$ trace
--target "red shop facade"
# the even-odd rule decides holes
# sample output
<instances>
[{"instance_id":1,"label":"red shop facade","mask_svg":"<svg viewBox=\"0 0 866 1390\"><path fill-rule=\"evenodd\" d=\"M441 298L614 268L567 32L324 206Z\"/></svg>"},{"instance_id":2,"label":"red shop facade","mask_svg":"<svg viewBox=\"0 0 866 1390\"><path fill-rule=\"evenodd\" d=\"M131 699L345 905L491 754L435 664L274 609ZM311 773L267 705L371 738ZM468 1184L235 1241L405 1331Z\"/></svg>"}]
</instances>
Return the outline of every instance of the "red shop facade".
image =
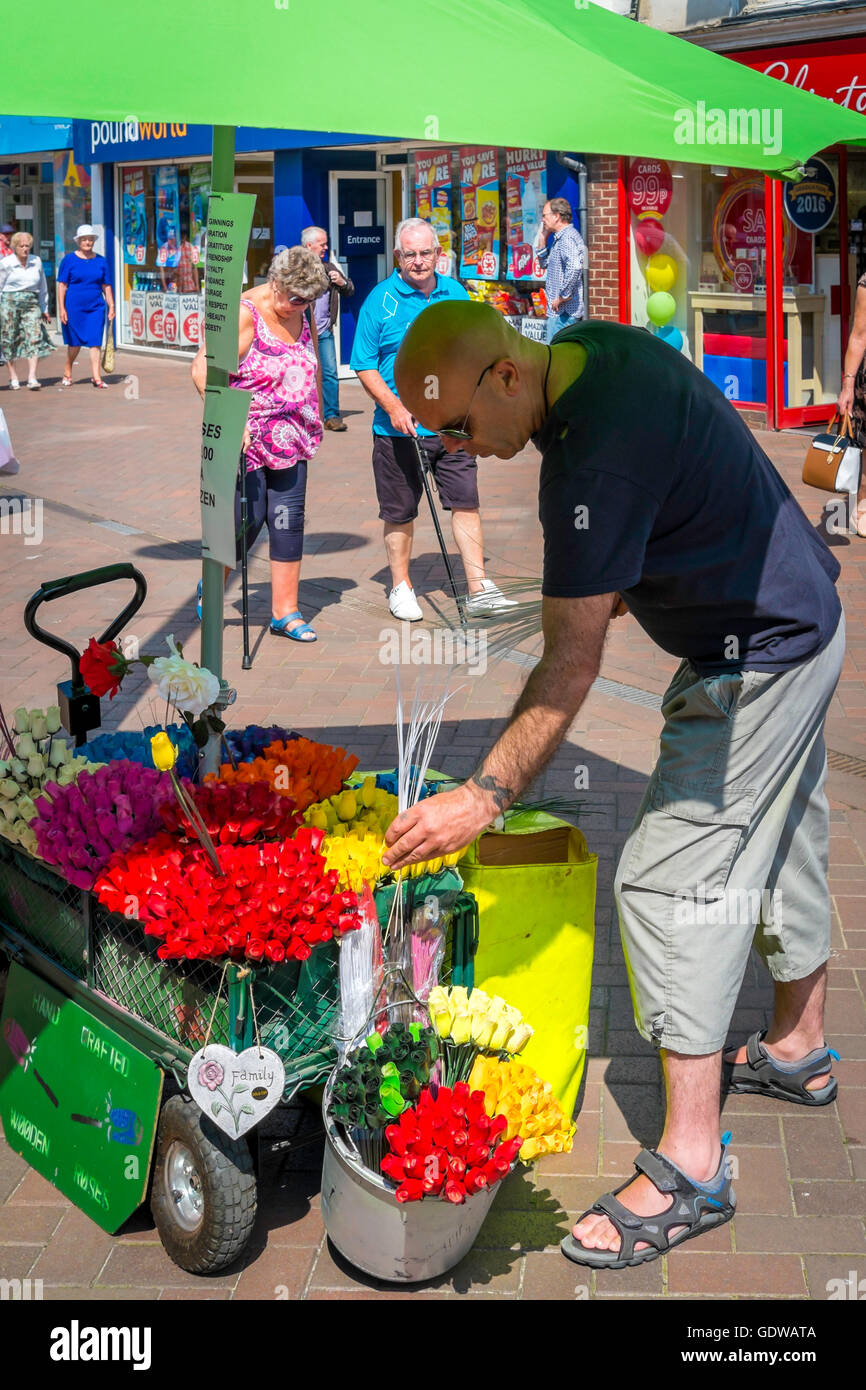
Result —
<instances>
[{"instance_id":1,"label":"red shop facade","mask_svg":"<svg viewBox=\"0 0 866 1390\"><path fill-rule=\"evenodd\" d=\"M866 148L835 146L810 159L805 179L795 186L750 170L711 164L701 166L645 159L619 159L617 173L619 321L647 326L688 355L738 408L762 415L769 427L782 428L821 422L831 417L839 391L857 281L866 271ZM747 50L727 55L772 77L810 91L866 115L866 37ZM772 111L762 112L762 136L770 148L777 135Z\"/></svg>"}]
</instances>

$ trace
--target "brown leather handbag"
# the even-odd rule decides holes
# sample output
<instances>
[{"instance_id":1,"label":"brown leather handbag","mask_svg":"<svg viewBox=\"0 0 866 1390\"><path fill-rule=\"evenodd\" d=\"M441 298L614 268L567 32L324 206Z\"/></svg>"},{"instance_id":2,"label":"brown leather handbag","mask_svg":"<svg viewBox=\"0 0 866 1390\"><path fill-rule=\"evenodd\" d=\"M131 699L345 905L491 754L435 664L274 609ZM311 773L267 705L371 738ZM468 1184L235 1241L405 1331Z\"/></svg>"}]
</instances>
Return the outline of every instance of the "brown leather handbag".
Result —
<instances>
[{"instance_id":1,"label":"brown leather handbag","mask_svg":"<svg viewBox=\"0 0 866 1390\"><path fill-rule=\"evenodd\" d=\"M826 492L855 493L859 490L861 467L861 452L854 442L850 417L847 411L841 419L838 413L831 422L827 433L818 434L812 441L803 464L803 482Z\"/></svg>"}]
</instances>

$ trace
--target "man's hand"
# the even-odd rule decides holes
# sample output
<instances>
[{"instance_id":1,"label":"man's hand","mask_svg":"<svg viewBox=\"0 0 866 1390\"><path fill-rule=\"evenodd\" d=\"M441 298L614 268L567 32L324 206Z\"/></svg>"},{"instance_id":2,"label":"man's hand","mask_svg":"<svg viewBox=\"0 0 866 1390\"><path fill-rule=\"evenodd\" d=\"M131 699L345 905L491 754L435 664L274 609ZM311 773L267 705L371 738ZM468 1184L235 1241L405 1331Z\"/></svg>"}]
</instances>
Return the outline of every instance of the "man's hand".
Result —
<instances>
[{"instance_id":1,"label":"man's hand","mask_svg":"<svg viewBox=\"0 0 866 1390\"><path fill-rule=\"evenodd\" d=\"M471 783L466 783L458 789L429 796L396 818L389 828L385 837L389 850L383 860L393 869L449 854L466 847L481 833L496 815L496 807L491 805L488 797Z\"/></svg>"},{"instance_id":2,"label":"man's hand","mask_svg":"<svg viewBox=\"0 0 866 1390\"><path fill-rule=\"evenodd\" d=\"M559 313L566 301L559 296L556 296L551 302L551 307L555 313Z\"/></svg>"},{"instance_id":3,"label":"man's hand","mask_svg":"<svg viewBox=\"0 0 866 1390\"><path fill-rule=\"evenodd\" d=\"M395 404L388 412L389 419L393 427L405 435L417 437L417 431L412 415L400 401L395 398Z\"/></svg>"},{"instance_id":4,"label":"man's hand","mask_svg":"<svg viewBox=\"0 0 866 1390\"><path fill-rule=\"evenodd\" d=\"M328 276L332 283L340 286L346 284L346 279L339 270L332 266L328 270Z\"/></svg>"}]
</instances>

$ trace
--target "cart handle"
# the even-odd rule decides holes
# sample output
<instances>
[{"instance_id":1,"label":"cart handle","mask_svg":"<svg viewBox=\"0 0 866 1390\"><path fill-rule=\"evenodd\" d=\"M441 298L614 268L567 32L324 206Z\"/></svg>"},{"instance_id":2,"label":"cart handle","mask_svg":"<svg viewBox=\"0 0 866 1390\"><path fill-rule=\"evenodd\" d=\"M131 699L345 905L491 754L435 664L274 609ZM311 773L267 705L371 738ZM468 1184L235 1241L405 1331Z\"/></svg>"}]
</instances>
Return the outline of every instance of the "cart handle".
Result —
<instances>
[{"instance_id":1,"label":"cart handle","mask_svg":"<svg viewBox=\"0 0 866 1390\"><path fill-rule=\"evenodd\" d=\"M147 594L147 583L142 573L130 563L123 562L45 582L28 601L24 614L24 624L27 631L34 639L68 656L71 662L73 674L73 685L77 687L83 685L79 667L80 653L72 644L40 627L35 618L36 613L41 604L95 586L121 579L132 579L135 584L135 592L131 600L97 640L101 643L111 640L141 607Z\"/></svg>"}]
</instances>

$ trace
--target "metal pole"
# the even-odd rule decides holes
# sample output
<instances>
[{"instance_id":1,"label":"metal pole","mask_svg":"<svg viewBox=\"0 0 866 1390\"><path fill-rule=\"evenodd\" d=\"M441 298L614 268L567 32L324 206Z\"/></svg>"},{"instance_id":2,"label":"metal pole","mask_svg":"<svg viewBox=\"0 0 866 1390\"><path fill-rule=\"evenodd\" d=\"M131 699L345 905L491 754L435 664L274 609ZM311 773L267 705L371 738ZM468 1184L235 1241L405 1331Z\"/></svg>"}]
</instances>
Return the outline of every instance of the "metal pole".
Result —
<instances>
[{"instance_id":1,"label":"metal pole","mask_svg":"<svg viewBox=\"0 0 866 1390\"><path fill-rule=\"evenodd\" d=\"M251 669L252 663L249 647L249 607L248 584L248 551L247 547L248 519L247 476L246 454L241 450L239 463L240 471L240 510L241 532L242 612L243 650L242 669L247 670Z\"/></svg>"},{"instance_id":2,"label":"metal pole","mask_svg":"<svg viewBox=\"0 0 866 1390\"><path fill-rule=\"evenodd\" d=\"M202 619L201 664L221 679L223 672L223 635L224 577L222 564L215 559L202 558ZM233 192L234 183L235 131L233 126L215 126L213 128L213 152L211 188L213 192ZM216 772L219 764L220 740L212 737L204 753L204 770ZM228 373L209 365L207 369L207 386L228 387ZM208 271L205 265L205 280Z\"/></svg>"},{"instance_id":3,"label":"metal pole","mask_svg":"<svg viewBox=\"0 0 866 1390\"><path fill-rule=\"evenodd\" d=\"M452 567L441 528L427 474L426 463L416 435L413 439L422 481L430 508L439 544L456 604L461 626L466 627L466 618L462 600L458 591Z\"/></svg>"}]
</instances>

